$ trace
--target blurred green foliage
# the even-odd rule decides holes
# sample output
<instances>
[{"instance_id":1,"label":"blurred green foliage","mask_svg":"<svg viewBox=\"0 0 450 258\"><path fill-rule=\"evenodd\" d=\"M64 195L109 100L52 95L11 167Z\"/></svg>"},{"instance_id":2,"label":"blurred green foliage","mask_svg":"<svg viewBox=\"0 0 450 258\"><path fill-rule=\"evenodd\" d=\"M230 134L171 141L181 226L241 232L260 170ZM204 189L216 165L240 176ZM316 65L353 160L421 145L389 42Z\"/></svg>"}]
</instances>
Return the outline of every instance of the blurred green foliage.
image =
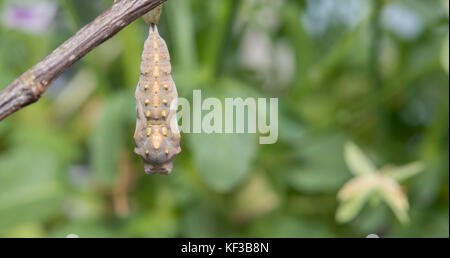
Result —
<instances>
[{"instance_id":1,"label":"blurred green foliage","mask_svg":"<svg viewBox=\"0 0 450 258\"><path fill-rule=\"evenodd\" d=\"M221 99L227 96L279 97L279 141L272 145L259 145L256 135L224 135L182 134L183 151L175 160L173 174L169 176L144 176L142 161L133 153L135 113L134 92L139 76L140 58L148 26L140 19L88 55L62 75L39 102L18 112L0 123L0 237L64 237L71 234L87 237L361 237L374 233L391 237L449 237L449 179L448 146L449 140L448 1L394 0L375 1L367 0L259 0L167 0L159 28L161 35L166 39L172 58L174 75L180 97L192 98L192 89L201 89L203 94ZM387 205L366 204L358 217L345 224L336 223L337 192L352 176L344 158L344 145L349 140L356 142L378 166L422 161L426 167L422 173L405 181L403 185L409 199L409 224L400 224ZM5 11L14 1L0 0L0 90L111 5L113 1L63 0L46 1L57 5L56 15L45 30L35 33L6 25Z\"/></svg>"}]
</instances>

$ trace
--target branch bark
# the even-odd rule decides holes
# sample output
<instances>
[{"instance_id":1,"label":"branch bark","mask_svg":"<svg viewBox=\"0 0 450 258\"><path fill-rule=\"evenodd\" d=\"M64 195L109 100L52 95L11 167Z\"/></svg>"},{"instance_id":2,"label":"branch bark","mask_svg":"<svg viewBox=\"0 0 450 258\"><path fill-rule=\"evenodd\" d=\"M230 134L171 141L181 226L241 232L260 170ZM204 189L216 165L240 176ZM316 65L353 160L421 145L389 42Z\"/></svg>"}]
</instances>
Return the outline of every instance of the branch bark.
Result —
<instances>
[{"instance_id":1,"label":"branch bark","mask_svg":"<svg viewBox=\"0 0 450 258\"><path fill-rule=\"evenodd\" d=\"M112 6L93 21L81 29L73 36L57 48L48 56L23 74L0 92L0 121L22 108L39 100L40 98L55 79L59 77L62 73L74 63L83 57L89 52L113 36L132 22L148 12L166 1L167 0L116 0Z\"/></svg>"}]
</instances>

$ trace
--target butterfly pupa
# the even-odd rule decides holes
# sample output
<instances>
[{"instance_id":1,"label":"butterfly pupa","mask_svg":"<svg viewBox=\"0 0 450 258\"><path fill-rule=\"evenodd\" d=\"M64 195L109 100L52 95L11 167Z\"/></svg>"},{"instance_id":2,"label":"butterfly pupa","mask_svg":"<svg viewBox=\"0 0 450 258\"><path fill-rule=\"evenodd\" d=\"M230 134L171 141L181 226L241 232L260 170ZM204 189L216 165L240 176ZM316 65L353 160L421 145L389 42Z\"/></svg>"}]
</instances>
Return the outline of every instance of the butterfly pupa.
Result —
<instances>
[{"instance_id":1,"label":"butterfly pupa","mask_svg":"<svg viewBox=\"0 0 450 258\"><path fill-rule=\"evenodd\" d=\"M181 151L180 144L180 134L178 128L176 116L177 100L178 95L176 87L171 74L170 55L166 44L159 34L156 23L159 18L160 6L146 16L146 21L150 23L149 34L145 42L140 69L140 77L135 94L137 117L136 128L134 138L136 146L135 152L143 158L144 162L144 169L147 174L171 174L173 165L173 158ZM152 16L156 11L156 17Z\"/></svg>"}]
</instances>

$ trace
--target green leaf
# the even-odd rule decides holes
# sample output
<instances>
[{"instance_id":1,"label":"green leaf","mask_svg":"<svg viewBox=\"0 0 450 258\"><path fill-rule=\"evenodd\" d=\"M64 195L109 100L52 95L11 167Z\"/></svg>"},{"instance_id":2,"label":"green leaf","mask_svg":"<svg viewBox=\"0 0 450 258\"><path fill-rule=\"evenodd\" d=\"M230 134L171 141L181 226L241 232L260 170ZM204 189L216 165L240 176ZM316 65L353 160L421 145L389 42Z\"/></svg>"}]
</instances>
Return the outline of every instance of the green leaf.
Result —
<instances>
[{"instance_id":1,"label":"green leaf","mask_svg":"<svg viewBox=\"0 0 450 258\"><path fill-rule=\"evenodd\" d=\"M295 87L291 90L294 92L304 91L306 84L308 80L308 73L312 63L313 58L315 54L315 50L314 46L309 37L302 23L302 10L295 4L288 2L283 5L280 12L282 20L286 30L286 35L290 40L294 49L295 56L296 62L296 75L295 82L302 87Z\"/></svg>"},{"instance_id":2,"label":"green leaf","mask_svg":"<svg viewBox=\"0 0 450 258\"><path fill-rule=\"evenodd\" d=\"M246 134L192 134L188 138L194 160L204 180L209 187L219 192L229 192L247 177L251 169L251 163L255 155L257 141L254 135Z\"/></svg>"},{"instance_id":3,"label":"green leaf","mask_svg":"<svg viewBox=\"0 0 450 258\"><path fill-rule=\"evenodd\" d=\"M45 125L39 125L39 123L34 123L27 121L25 121L19 124L15 124L14 128L9 136L8 140L12 145L19 146L25 146L29 149L33 149L42 153L53 156L54 159L67 164L70 163L79 156L81 151L72 134L52 128L45 117L39 122Z\"/></svg>"},{"instance_id":4,"label":"green leaf","mask_svg":"<svg viewBox=\"0 0 450 258\"><path fill-rule=\"evenodd\" d=\"M170 36L173 37L173 41L172 48L169 47L172 55L177 56L177 59L173 60L174 64L182 71L190 71L194 69L198 66L197 61L197 53L195 43L195 33L193 21L193 15L191 5L192 1L180 0L169 1L165 4L165 8L163 11L163 15L167 12L168 19L168 23L170 31ZM166 36L164 32L161 33L164 38L168 38L169 35Z\"/></svg>"},{"instance_id":5,"label":"green leaf","mask_svg":"<svg viewBox=\"0 0 450 258\"><path fill-rule=\"evenodd\" d=\"M296 168L291 170L287 178L288 184L292 186L296 190L309 193L322 193L326 192L328 193L337 191L342 184L348 179L348 176L341 172L344 170L334 169L333 170L332 166L320 166L319 164L315 164L308 167L302 168Z\"/></svg>"},{"instance_id":6,"label":"green leaf","mask_svg":"<svg viewBox=\"0 0 450 258\"><path fill-rule=\"evenodd\" d=\"M60 171L60 164L57 158L51 155L31 149L26 149L22 148L12 150L0 158L0 232L5 232L6 229L17 227L24 223L44 222L57 213L61 207L62 198L64 198L64 193L59 175Z\"/></svg>"},{"instance_id":7,"label":"green leaf","mask_svg":"<svg viewBox=\"0 0 450 258\"><path fill-rule=\"evenodd\" d=\"M288 113L284 111L282 107L279 107L279 136L280 140L287 144L294 145L298 145L302 140L306 134L306 129L304 125L298 119L291 117Z\"/></svg>"},{"instance_id":8,"label":"green leaf","mask_svg":"<svg viewBox=\"0 0 450 258\"><path fill-rule=\"evenodd\" d=\"M143 51L143 45L142 41L144 37L141 36L143 31L138 30L138 23L134 23L124 29L121 33L122 37L121 38L123 46L124 46L122 58L123 71L125 79L126 87L134 89L139 79L139 75L141 59L142 49ZM146 37L149 32L145 32Z\"/></svg>"},{"instance_id":9,"label":"green leaf","mask_svg":"<svg viewBox=\"0 0 450 258\"><path fill-rule=\"evenodd\" d=\"M300 149L299 157L297 159L302 162L297 163L287 166L288 173L286 179L288 184L295 189L299 191L304 191L309 193L330 192L335 192L350 178L345 168L345 163L342 155L345 138L340 135L327 135L317 138L311 139L303 143Z\"/></svg>"},{"instance_id":10,"label":"green leaf","mask_svg":"<svg viewBox=\"0 0 450 258\"><path fill-rule=\"evenodd\" d=\"M294 217L288 214L278 214L274 216L269 216L257 221L250 227L250 237L264 237L287 238L310 238L335 237L335 236L331 229L327 224L320 220L302 217Z\"/></svg>"},{"instance_id":11,"label":"green leaf","mask_svg":"<svg viewBox=\"0 0 450 258\"><path fill-rule=\"evenodd\" d=\"M120 158L120 151L125 148L125 139L124 139L126 128L131 117L130 114L135 112L135 108L132 103L132 95L128 96L124 93L117 96L111 97L109 101L105 104L104 108L97 125L93 133L93 137L91 141L92 163L91 163L96 179L105 184L110 185L114 183L116 179L118 167L118 163ZM132 139L131 133L128 138Z\"/></svg>"},{"instance_id":12,"label":"green leaf","mask_svg":"<svg viewBox=\"0 0 450 258\"><path fill-rule=\"evenodd\" d=\"M255 217L261 216L277 208L280 202L279 197L270 184L266 176L261 173L254 173L243 187L234 195L233 200L234 206L232 214L234 218L237 222L242 222L247 221Z\"/></svg>"},{"instance_id":13,"label":"green leaf","mask_svg":"<svg viewBox=\"0 0 450 258\"><path fill-rule=\"evenodd\" d=\"M162 208L158 208L148 213L141 213L141 215L134 217L129 221L130 223L127 229L127 234L131 236L146 237L175 237L177 232L177 217L175 213L171 210Z\"/></svg>"},{"instance_id":14,"label":"green leaf","mask_svg":"<svg viewBox=\"0 0 450 258\"><path fill-rule=\"evenodd\" d=\"M217 214L207 206L202 204L198 204L193 207L191 207L184 213L184 217L181 221L181 231L182 237L221 237L222 225L218 219Z\"/></svg>"},{"instance_id":15,"label":"green leaf","mask_svg":"<svg viewBox=\"0 0 450 258\"><path fill-rule=\"evenodd\" d=\"M258 143L257 134L251 134L246 132L238 134L215 133L209 134L191 134L187 137L189 146L193 154L194 161L203 179L209 187L218 192L229 192L245 179L251 170L251 164L256 154ZM246 85L236 80L225 78L218 81L219 89L211 89L202 95L203 100L209 97L214 97L219 98L224 106L224 99L227 98L239 97L245 99L250 96L254 96L251 91L246 89ZM245 114L244 123L247 124L247 116ZM204 111L202 115L207 114ZM235 117L237 112L234 112Z\"/></svg>"}]
</instances>

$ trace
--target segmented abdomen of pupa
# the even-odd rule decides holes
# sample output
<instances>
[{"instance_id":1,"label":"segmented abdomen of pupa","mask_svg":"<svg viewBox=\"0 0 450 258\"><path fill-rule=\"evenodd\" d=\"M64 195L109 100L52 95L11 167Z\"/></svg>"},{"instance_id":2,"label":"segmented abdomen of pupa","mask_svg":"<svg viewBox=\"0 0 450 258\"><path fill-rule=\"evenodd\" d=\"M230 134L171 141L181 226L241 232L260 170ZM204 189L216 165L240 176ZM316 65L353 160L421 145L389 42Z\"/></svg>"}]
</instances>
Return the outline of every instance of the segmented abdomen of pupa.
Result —
<instances>
[{"instance_id":1,"label":"segmented abdomen of pupa","mask_svg":"<svg viewBox=\"0 0 450 258\"><path fill-rule=\"evenodd\" d=\"M140 77L135 96L137 107L137 118L136 129L134 137L136 145L135 152L143 158L145 171L148 174L170 174L172 170L173 157L181 151L180 144L180 134L178 128L176 116L177 100L178 94L173 80L171 74L171 69L170 58L166 43L160 36L156 25L152 24L150 27L149 36L145 43L140 71Z\"/></svg>"}]
</instances>

